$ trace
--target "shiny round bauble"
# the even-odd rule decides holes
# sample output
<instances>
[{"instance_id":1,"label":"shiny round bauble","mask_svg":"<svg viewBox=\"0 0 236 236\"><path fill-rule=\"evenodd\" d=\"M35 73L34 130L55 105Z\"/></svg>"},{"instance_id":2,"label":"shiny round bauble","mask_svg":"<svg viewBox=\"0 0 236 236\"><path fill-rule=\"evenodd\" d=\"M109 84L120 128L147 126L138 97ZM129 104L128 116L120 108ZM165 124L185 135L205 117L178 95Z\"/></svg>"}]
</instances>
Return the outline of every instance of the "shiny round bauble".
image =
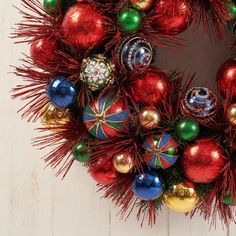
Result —
<instances>
[{"instance_id":1,"label":"shiny round bauble","mask_svg":"<svg viewBox=\"0 0 236 236\"><path fill-rule=\"evenodd\" d=\"M62 127L65 126L72 121L72 117L70 113L69 109L61 109L54 106L50 103L47 103L42 109L40 118L43 125L44 125L50 129L60 130L64 128Z\"/></svg>"},{"instance_id":2,"label":"shiny round bauble","mask_svg":"<svg viewBox=\"0 0 236 236\"><path fill-rule=\"evenodd\" d=\"M195 139L196 139L199 134L200 130L199 125L199 123L191 119L187 118L183 118L183 119L177 122L175 130L178 137L183 141L191 141Z\"/></svg>"},{"instance_id":3,"label":"shiny round bauble","mask_svg":"<svg viewBox=\"0 0 236 236\"><path fill-rule=\"evenodd\" d=\"M142 21L142 16L137 10L129 8L124 8L126 9L123 9L119 12L117 21L119 26L122 31L128 33L132 33L136 31L140 28Z\"/></svg>"},{"instance_id":4,"label":"shiny round bauble","mask_svg":"<svg viewBox=\"0 0 236 236\"><path fill-rule=\"evenodd\" d=\"M228 121L228 123L232 126L236 127L236 103L234 104L229 105L229 106L226 111L226 117Z\"/></svg>"},{"instance_id":5,"label":"shiny round bauble","mask_svg":"<svg viewBox=\"0 0 236 236\"><path fill-rule=\"evenodd\" d=\"M192 14L190 9L191 9L186 1L187 0L180 0L176 1L170 0L160 0L155 3L154 7L154 11L156 15L153 19L152 24L153 28L157 29L160 32L165 33L163 34L174 35L179 34L186 30L190 25L192 21Z\"/></svg>"},{"instance_id":6,"label":"shiny round bauble","mask_svg":"<svg viewBox=\"0 0 236 236\"><path fill-rule=\"evenodd\" d=\"M227 191L229 192L224 196L223 200L226 205L232 206L236 206L236 197L235 200L232 196L232 195L231 191Z\"/></svg>"},{"instance_id":7,"label":"shiny round bauble","mask_svg":"<svg viewBox=\"0 0 236 236\"><path fill-rule=\"evenodd\" d=\"M115 168L119 173L126 174L130 172L131 172L132 169L134 164L133 162L133 158L130 153L125 152L123 153L119 153L114 156L112 161Z\"/></svg>"},{"instance_id":8,"label":"shiny round bauble","mask_svg":"<svg viewBox=\"0 0 236 236\"><path fill-rule=\"evenodd\" d=\"M231 18L232 19L236 17L236 5L232 0L231 2L227 2L227 7L229 11Z\"/></svg>"},{"instance_id":9,"label":"shiny round bauble","mask_svg":"<svg viewBox=\"0 0 236 236\"><path fill-rule=\"evenodd\" d=\"M65 108L69 107L75 103L77 96L76 89L72 84L71 82L67 80L64 76L58 76L56 77L50 81L47 87L47 94L50 102L57 107L61 108Z\"/></svg>"},{"instance_id":10,"label":"shiny round bauble","mask_svg":"<svg viewBox=\"0 0 236 236\"><path fill-rule=\"evenodd\" d=\"M206 183L210 183L216 180L219 176L226 163L226 159L224 156L224 152L221 146L215 141L209 138L198 140L192 144L187 146L184 150L184 154L181 159L182 167L184 173L186 177L195 182L204 184Z\"/></svg>"},{"instance_id":11,"label":"shiny round bauble","mask_svg":"<svg viewBox=\"0 0 236 236\"><path fill-rule=\"evenodd\" d=\"M155 105L159 103L165 102L170 92L170 82L168 76L158 68L149 68L148 70L144 70L141 74L136 77L134 81L130 83L131 94L133 94L134 100L138 103L144 104L147 105Z\"/></svg>"},{"instance_id":12,"label":"shiny round bauble","mask_svg":"<svg viewBox=\"0 0 236 236\"><path fill-rule=\"evenodd\" d=\"M217 102L217 98L209 89L202 87L193 87L188 91L184 97L181 102L181 111L183 115L187 115L200 120L203 122L208 122L208 121L213 119L216 113Z\"/></svg>"},{"instance_id":13,"label":"shiny round bauble","mask_svg":"<svg viewBox=\"0 0 236 236\"><path fill-rule=\"evenodd\" d=\"M123 40L122 41L118 46L116 50L116 53L118 60L124 69L131 70L132 70L139 66L145 67L150 65L151 62L153 57L153 51L151 45L146 40L141 38L142 37L133 36L135 37L128 37Z\"/></svg>"},{"instance_id":14,"label":"shiny round bauble","mask_svg":"<svg viewBox=\"0 0 236 236\"><path fill-rule=\"evenodd\" d=\"M104 56L100 54L98 54L85 58L82 63L80 74L80 78L92 91L101 90L107 86L113 83L114 79L113 70L114 70L114 66L107 57Z\"/></svg>"},{"instance_id":15,"label":"shiny round bauble","mask_svg":"<svg viewBox=\"0 0 236 236\"><path fill-rule=\"evenodd\" d=\"M116 137L117 135L123 131L126 124L128 120L129 113L126 105L122 97L113 94L109 94L111 95L106 95L100 96L96 99L95 99L90 103L86 105L83 114L83 121L85 125L88 130L92 135L100 140L105 140Z\"/></svg>"},{"instance_id":16,"label":"shiny round bauble","mask_svg":"<svg viewBox=\"0 0 236 236\"><path fill-rule=\"evenodd\" d=\"M134 193L139 199L147 201L154 200L158 198L162 195L164 186L164 183L162 177L157 173L153 171L147 171L146 173L137 175L134 180L132 184L132 189Z\"/></svg>"},{"instance_id":17,"label":"shiny round bauble","mask_svg":"<svg viewBox=\"0 0 236 236\"><path fill-rule=\"evenodd\" d=\"M130 0L131 5L136 9L138 10L145 11L149 10L151 7L154 1L155 0Z\"/></svg>"},{"instance_id":18,"label":"shiny round bauble","mask_svg":"<svg viewBox=\"0 0 236 236\"><path fill-rule=\"evenodd\" d=\"M47 67L51 64L52 66L56 61L54 60L58 57L57 52L59 49L59 45L57 41L53 38L39 38L41 39L37 39L31 43L30 52L31 57L34 62L38 67L43 68Z\"/></svg>"},{"instance_id":19,"label":"shiny round bauble","mask_svg":"<svg viewBox=\"0 0 236 236\"><path fill-rule=\"evenodd\" d=\"M234 100L236 99L236 59L230 59L228 60L222 64L217 73L217 77L216 79L218 88L222 96L225 98L227 97Z\"/></svg>"},{"instance_id":20,"label":"shiny round bauble","mask_svg":"<svg viewBox=\"0 0 236 236\"><path fill-rule=\"evenodd\" d=\"M73 49L76 50L87 50L92 49L96 47L102 43L106 36L105 31L105 20L103 16L95 9L89 4L79 3L69 8L65 15L62 25L62 30L64 38L65 43Z\"/></svg>"},{"instance_id":21,"label":"shiny round bauble","mask_svg":"<svg viewBox=\"0 0 236 236\"><path fill-rule=\"evenodd\" d=\"M46 12L50 13L54 13L59 11L59 7L61 7L60 5L62 4L62 0L44 0L43 3L44 8Z\"/></svg>"},{"instance_id":22,"label":"shiny round bauble","mask_svg":"<svg viewBox=\"0 0 236 236\"><path fill-rule=\"evenodd\" d=\"M140 118L140 123L142 128L147 129L154 129L158 127L161 121L161 115L159 111L154 107L152 107L146 106L148 107L143 107L141 111Z\"/></svg>"},{"instance_id":23,"label":"shiny round bauble","mask_svg":"<svg viewBox=\"0 0 236 236\"><path fill-rule=\"evenodd\" d=\"M195 209L199 201L199 197L193 185L192 186L188 186L188 185L184 183L181 183L171 186L169 191L163 194L163 198L164 202L168 208L176 212L183 213L187 213Z\"/></svg>"},{"instance_id":24,"label":"shiny round bauble","mask_svg":"<svg viewBox=\"0 0 236 236\"><path fill-rule=\"evenodd\" d=\"M112 161L108 161L104 163L104 164L97 168L91 168L91 166L90 165L89 170L90 174L95 181L100 184L107 185L112 183L116 181L116 180L119 175L119 173L118 173L113 165ZM98 166L101 162L102 160L102 158L97 162Z\"/></svg>"},{"instance_id":25,"label":"shiny round bauble","mask_svg":"<svg viewBox=\"0 0 236 236\"><path fill-rule=\"evenodd\" d=\"M82 142L79 142L75 144L72 149L72 153L74 157L78 162L85 163L89 160L91 152L92 151L88 149L88 145L87 144Z\"/></svg>"},{"instance_id":26,"label":"shiny round bauble","mask_svg":"<svg viewBox=\"0 0 236 236\"><path fill-rule=\"evenodd\" d=\"M147 164L151 167L156 169L159 168L165 169L170 167L175 164L178 158L178 144L174 138L169 134L168 133L164 133L160 135L157 135L151 134L146 137L142 145L145 151L143 155L144 158Z\"/></svg>"}]
</instances>

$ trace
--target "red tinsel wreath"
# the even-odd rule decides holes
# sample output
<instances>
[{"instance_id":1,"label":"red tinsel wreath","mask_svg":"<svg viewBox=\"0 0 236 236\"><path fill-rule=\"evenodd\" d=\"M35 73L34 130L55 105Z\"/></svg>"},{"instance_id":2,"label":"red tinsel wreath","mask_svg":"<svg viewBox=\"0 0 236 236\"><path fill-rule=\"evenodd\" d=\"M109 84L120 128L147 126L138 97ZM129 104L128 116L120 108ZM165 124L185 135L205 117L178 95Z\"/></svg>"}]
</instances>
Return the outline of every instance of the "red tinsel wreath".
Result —
<instances>
[{"instance_id":1,"label":"red tinsel wreath","mask_svg":"<svg viewBox=\"0 0 236 236\"><path fill-rule=\"evenodd\" d=\"M236 1L226 0L84 0L44 0L43 4L38 0L21 0L23 21L16 25L12 38L20 42L31 43L30 56L25 56L21 67L15 67L15 74L24 79L24 83L13 89L13 98L19 98L27 103L20 110L22 117L33 122L39 119L44 126L40 131L52 131L35 140L34 145L42 148L56 146L44 159L47 165L58 169L57 174L64 177L75 161L82 162L99 186L99 190L104 191L104 197L109 198L119 207L122 216L128 216L135 207L139 209L137 218L143 221L147 218L150 225L154 224L163 204L172 210L193 216L197 211L214 224L217 214L224 224L228 225L231 221L235 222L236 188L236 59L230 59L223 63L217 74L216 81L219 93L217 96L205 87L191 87L195 76L186 77L184 72L176 70L167 73L151 65L155 58L155 47L180 47L184 42L179 35L193 23L197 31L201 23L205 33L209 39L219 40L223 37L222 30L227 23L234 34L236 27Z\"/></svg>"}]
</instances>

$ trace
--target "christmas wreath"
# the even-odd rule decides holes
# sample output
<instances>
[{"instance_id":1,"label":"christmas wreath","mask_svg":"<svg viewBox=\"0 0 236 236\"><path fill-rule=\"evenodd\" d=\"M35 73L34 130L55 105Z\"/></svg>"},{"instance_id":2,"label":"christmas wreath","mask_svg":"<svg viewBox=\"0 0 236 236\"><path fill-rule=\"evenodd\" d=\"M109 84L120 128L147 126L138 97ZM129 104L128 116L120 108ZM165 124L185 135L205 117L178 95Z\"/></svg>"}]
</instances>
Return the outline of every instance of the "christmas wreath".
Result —
<instances>
[{"instance_id":1,"label":"christmas wreath","mask_svg":"<svg viewBox=\"0 0 236 236\"><path fill-rule=\"evenodd\" d=\"M33 142L41 148L56 146L44 159L47 165L57 169L57 173L64 177L74 162L82 162L103 193L105 198L109 198L119 207L121 216L129 216L134 207L138 207L138 218L143 222L146 218L152 226L164 203L172 211L187 213L192 217L197 211L214 224L217 215L226 225L234 221L236 198L236 59L228 59L219 69L216 79L218 93L214 93L207 88L192 86L195 76L185 76L184 72L177 70L167 72L153 66L157 47L181 47L184 43L179 34L193 24L197 30L200 24L209 40L221 40L222 30L228 23L234 33L235 29L236 9L235 1L225 0L44 0L43 4L36 0L21 0L23 21L16 25L13 35L17 42L31 43L30 56L25 55L21 66L15 68L15 74L24 79L24 83L13 89L13 98L20 98L27 103L20 111L23 117L30 121L40 120L44 127L38 130L47 132ZM230 47L234 48L234 41Z\"/></svg>"}]
</instances>

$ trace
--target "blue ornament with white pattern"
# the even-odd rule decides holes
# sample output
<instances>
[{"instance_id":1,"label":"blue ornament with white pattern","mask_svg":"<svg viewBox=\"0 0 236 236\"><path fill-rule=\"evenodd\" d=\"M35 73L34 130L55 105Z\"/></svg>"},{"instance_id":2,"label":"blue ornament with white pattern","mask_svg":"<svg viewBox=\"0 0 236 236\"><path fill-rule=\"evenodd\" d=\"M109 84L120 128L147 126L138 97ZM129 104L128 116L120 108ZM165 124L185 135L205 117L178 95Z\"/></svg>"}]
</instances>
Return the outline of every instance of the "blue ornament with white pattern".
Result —
<instances>
[{"instance_id":1,"label":"blue ornament with white pattern","mask_svg":"<svg viewBox=\"0 0 236 236\"><path fill-rule=\"evenodd\" d=\"M150 43L140 37L129 37L124 40L117 48L117 56L120 63L123 67L124 68L128 70L133 70L135 67L140 66L145 66L143 67L149 66L152 60L153 55L153 51Z\"/></svg>"},{"instance_id":2,"label":"blue ornament with white pattern","mask_svg":"<svg viewBox=\"0 0 236 236\"><path fill-rule=\"evenodd\" d=\"M192 118L200 119L203 121L201 122L206 122L212 119L215 115L216 114L217 100L216 96L208 89L204 87L193 87L188 91L184 97L181 102L181 111L183 115L188 115L194 117Z\"/></svg>"},{"instance_id":3,"label":"blue ornament with white pattern","mask_svg":"<svg viewBox=\"0 0 236 236\"><path fill-rule=\"evenodd\" d=\"M49 101L50 101L57 107L62 108L66 108L72 105L76 102L76 98L77 94L76 89L72 84L71 82L67 80L64 76L58 76L56 77L50 81L47 87L47 93Z\"/></svg>"}]
</instances>

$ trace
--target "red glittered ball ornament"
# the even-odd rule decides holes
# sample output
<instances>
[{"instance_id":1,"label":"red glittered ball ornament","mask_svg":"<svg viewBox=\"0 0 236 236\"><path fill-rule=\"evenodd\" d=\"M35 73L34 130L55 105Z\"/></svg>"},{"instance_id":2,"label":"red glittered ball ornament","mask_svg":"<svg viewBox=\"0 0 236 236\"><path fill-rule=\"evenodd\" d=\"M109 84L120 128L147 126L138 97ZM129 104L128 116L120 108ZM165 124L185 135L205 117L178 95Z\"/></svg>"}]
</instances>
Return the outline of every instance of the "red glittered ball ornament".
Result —
<instances>
[{"instance_id":1,"label":"red glittered ball ornament","mask_svg":"<svg viewBox=\"0 0 236 236\"><path fill-rule=\"evenodd\" d=\"M170 0L159 0L161 1L157 1L154 7L154 11L156 15L152 23L154 28L161 32L169 35L173 35L178 34L182 32L188 28L192 21L192 13L188 4L186 0L180 0L176 1Z\"/></svg>"},{"instance_id":2,"label":"red glittered ball ornament","mask_svg":"<svg viewBox=\"0 0 236 236\"><path fill-rule=\"evenodd\" d=\"M105 37L105 20L103 16L94 8L88 4L79 3L71 7L67 12L64 18L62 25L62 29L65 41L70 47L74 49L85 50L91 49L101 44Z\"/></svg>"},{"instance_id":3,"label":"red glittered ball ornament","mask_svg":"<svg viewBox=\"0 0 236 236\"><path fill-rule=\"evenodd\" d=\"M59 49L59 45L57 41L53 38L40 38L42 39L38 39L32 42L30 50L31 57L35 64L39 67L44 68L50 64L51 64L56 61L56 57L58 57L57 52Z\"/></svg>"},{"instance_id":4,"label":"red glittered ball ornament","mask_svg":"<svg viewBox=\"0 0 236 236\"><path fill-rule=\"evenodd\" d=\"M109 184L113 183L117 178L119 175L113 164L110 160L103 163L101 162L103 161L101 157L95 165L98 165L103 164L100 166L101 167L95 168L94 164L92 167L90 164L89 170L90 174L94 180L98 183L106 185Z\"/></svg>"},{"instance_id":5,"label":"red glittered ball ornament","mask_svg":"<svg viewBox=\"0 0 236 236\"><path fill-rule=\"evenodd\" d=\"M201 140L196 141L192 144L187 146L184 151L184 154L181 160L182 165L185 176L191 180L198 183L209 183L215 181L219 176L226 163L226 159L224 156L224 152L221 146L214 140L205 138Z\"/></svg>"},{"instance_id":6,"label":"red glittered ball ornament","mask_svg":"<svg viewBox=\"0 0 236 236\"><path fill-rule=\"evenodd\" d=\"M150 105L157 104L166 100L167 97L170 92L170 82L168 76L158 68L152 68L150 67L142 72L142 74L138 75L133 82L131 82L130 86L131 94L133 94L134 100L138 103Z\"/></svg>"},{"instance_id":7,"label":"red glittered ball ornament","mask_svg":"<svg viewBox=\"0 0 236 236\"><path fill-rule=\"evenodd\" d=\"M219 90L221 94L224 98L228 97L234 99L232 100L236 100L236 59L230 59L228 60L222 64L217 73L217 85Z\"/></svg>"}]
</instances>

